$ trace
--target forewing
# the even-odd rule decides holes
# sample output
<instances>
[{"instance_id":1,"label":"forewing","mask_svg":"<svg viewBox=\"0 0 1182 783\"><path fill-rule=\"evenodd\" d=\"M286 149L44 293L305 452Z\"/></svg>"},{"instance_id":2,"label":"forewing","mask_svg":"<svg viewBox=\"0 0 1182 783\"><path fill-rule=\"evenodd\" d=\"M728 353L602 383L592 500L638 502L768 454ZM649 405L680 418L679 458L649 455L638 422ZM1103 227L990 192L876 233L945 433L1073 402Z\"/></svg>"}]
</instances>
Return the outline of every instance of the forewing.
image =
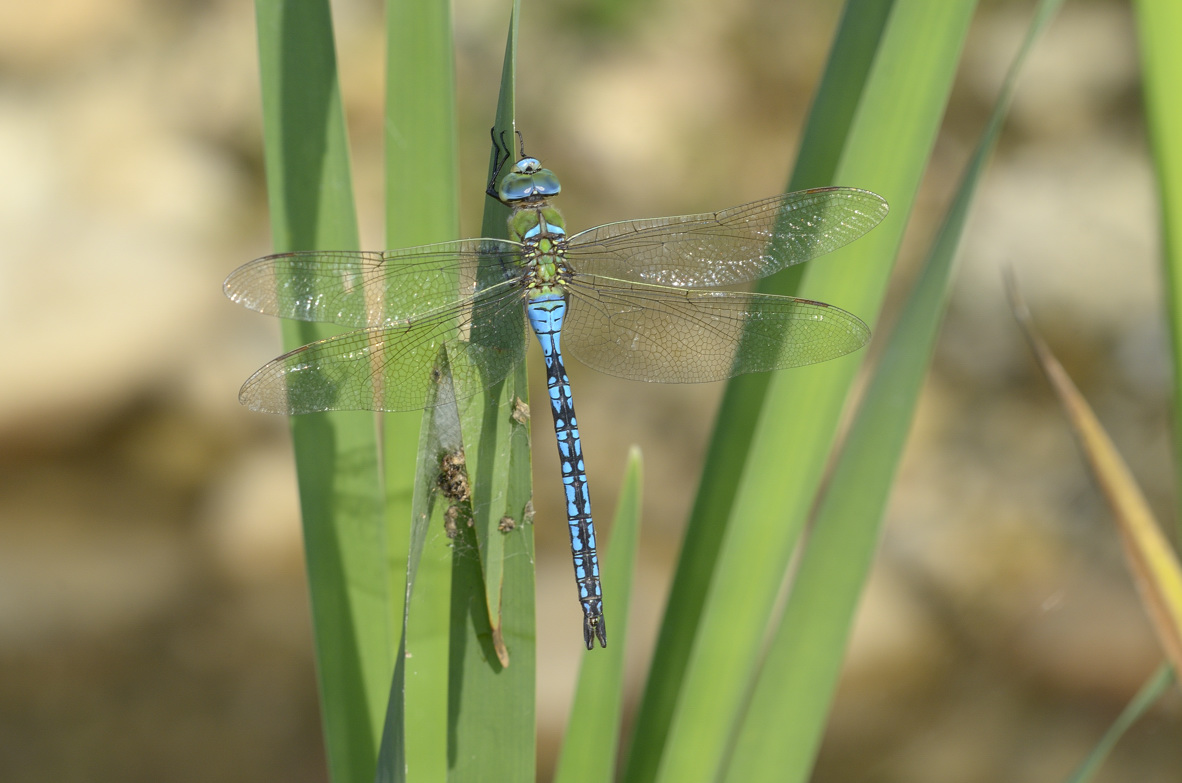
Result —
<instances>
[{"instance_id":1,"label":"forewing","mask_svg":"<svg viewBox=\"0 0 1182 783\"><path fill-rule=\"evenodd\" d=\"M618 222L599 226L571 237L566 256L575 272L684 288L725 286L767 276L781 269L826 254L857 239L881 222L889 210L885 200L869 191L844 186L794 192L711 213Z\"/></svg>"},{"instance_id":2,"label":"forewing","mask_svg":"<svg viewBox=\"0 0 1182 783\"><path fill-rule=\"evenodd\" d=\"M451 397L436 395L435 389L440 380L441 352L446 349L456 400L472 396L505 377L524 356L524 318L521 292L517 288L500 290L496 296L480 295L466 307L437 312L396 327L362 329L312 343L272 360L247 380L240 393L240 401L250 409L276 413L296 414L332 410L369 410L392 411L413 410L450 401Z\"/></svg>"},{"instance_id":3,"label":"forewing","mask_svg":"<svg viewBox=\"0 0 1182 783\"><path fill-rule=\"evenodd\" d=\"M562 340L567 352L589 366L606 373L635 380L673 383L718 381L743 373L765 371L822 362L855 351L869 341L870 330L857 316L825 303L783 296L717 291L679 290L600 278L579 277L571 283L571 302Z\"/></svg>"},{"instance_id":4,"label":"forewing","mask_svg":"<svg viewBox=\"0 0 1182 783\"><path fill-rule=\"evenodd\" d=\"M223 285L228 298L258 312L298 320L334 323L350 327L383 327L405 324L408 320L445 309L482 291L520 276L520 245L506 240L470 239L381 252L363 251L306 251L277 254L257 259L232 272Z\"/></svg>"}]
</instances>

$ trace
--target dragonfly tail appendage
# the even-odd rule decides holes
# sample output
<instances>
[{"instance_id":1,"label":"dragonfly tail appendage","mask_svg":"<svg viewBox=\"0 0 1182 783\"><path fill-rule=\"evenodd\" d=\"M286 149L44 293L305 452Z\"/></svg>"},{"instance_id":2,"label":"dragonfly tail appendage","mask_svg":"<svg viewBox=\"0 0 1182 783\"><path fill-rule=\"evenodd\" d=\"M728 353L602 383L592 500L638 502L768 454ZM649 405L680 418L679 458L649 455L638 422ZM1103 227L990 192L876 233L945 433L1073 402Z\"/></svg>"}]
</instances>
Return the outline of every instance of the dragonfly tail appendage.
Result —
<instances>
[{"instance_id":1,"label":"dragonfly tail appendage","mask_svg":"<svg viewBox=\"0 0 1182 783\"><path fill-rule=\"evenodd\" d=\"M579 598L584 614L584 634L587 650L593 649L596 638L601 647L606 647L606 628L602 608L602 597L596 545L580 438L569 382L563 364L560 347L560 331L566 308L565 299L559 294L538 296L531 301L529 311L530 322L542 346L546 365L548 395L554 419L562 473L574 567Z\"/></svg>"}]
</instances>

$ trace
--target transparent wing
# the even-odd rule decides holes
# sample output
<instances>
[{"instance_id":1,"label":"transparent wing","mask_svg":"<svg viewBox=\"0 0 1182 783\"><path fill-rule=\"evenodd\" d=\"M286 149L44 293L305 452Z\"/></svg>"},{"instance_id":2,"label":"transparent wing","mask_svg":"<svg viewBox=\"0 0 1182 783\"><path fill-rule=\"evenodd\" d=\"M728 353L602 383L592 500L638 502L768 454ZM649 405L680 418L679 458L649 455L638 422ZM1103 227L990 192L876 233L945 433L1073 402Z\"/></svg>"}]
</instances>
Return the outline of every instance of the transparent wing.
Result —
<instances>
[{"instance_id":1,"label":"transparent wing","mask_svg":"<svg viewBox=\"0 0 1182 783\"><path fill-rule=\"evenodd\" d=\"M723 286L756 279L838 249L867 233L883 220L889 210L885 199L869 191L844 186L800 191L764 199L714 213L626 221L607 224L576 234L569 241L566 256L575 272L646 283L656 283L682 288Z\"/></svg>"},{"instance_id":2,"label":"transparent wing","mask_svg":"<svg viewBox=\"0 0 1182 783\"><path fill-rule=\"evenodd\" d=\"M579 276L571 284L570 309L562 337L565 350L584 363L603 372L635 380L673 383L718 381L740 374L805 365L825 361L857 350L869 340L870 330L859 318L837 307L814 301L781 296L720 291L680 290L615 280Z\"/></svg>"},{"instance_id":3,"label":"transparent wing","mask_svg":"<svg viewBox=\"0 0 1182 783\"><path fill-rule=\"evenodd\" d=\"M346 251L308 251L277 254L253 260L230 274L223 285L227 297L256 311L285 318L334 323L350 327L380 327L404 324L407 320L448 307L483 290L521 276L521 245L507 240L470 239L382 252Z\"/></svg>"},{"instance_id":4,"label":"transparent wing","mask_svg":"<svg viewBox=\"0 0 1182 783\"><path fill-rule=\"evenodd\" d=\"M521 289L503 284L492 293L481 293L465 304L444 309L401 325L357 330L306 345L273 360L248 379L240 391L239 400L254 411L295 414L332 410L369 410L392 411L413 410L475 395L503 378L525 356L524 314ZM445 349L455 391L454 397L438 394L442 353Z\"/></svg>"}]
</instances>

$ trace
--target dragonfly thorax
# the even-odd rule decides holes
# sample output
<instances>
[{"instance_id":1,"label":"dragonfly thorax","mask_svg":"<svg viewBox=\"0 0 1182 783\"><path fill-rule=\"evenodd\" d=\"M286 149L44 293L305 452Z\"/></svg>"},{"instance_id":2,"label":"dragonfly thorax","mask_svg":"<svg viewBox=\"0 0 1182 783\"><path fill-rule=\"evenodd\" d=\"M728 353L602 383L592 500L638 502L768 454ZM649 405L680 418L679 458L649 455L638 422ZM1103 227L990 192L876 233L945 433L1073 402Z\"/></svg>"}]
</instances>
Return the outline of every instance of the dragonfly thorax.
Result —
<instances>
[{"instance_id":1,"label":"dragonfly thorax","mask_svg":"<svg viewBox=\"0 0 1182 783\"><path fill-rule=\"evenodd\" d=\"M509 219L510 237L524 245L523 258L527 268L525 283L527 288L549 292L563 287L573 274L564 258L567 240L561 212L542 201L541 203L517 207Z\"/></svg>"},{"instance_id":2,"label":"dragonfly thorax","mask_svg":"<svg viewBox=\"0 0 1182 783\"><path fill-rule=\"evenodd\" d=\"M547 293L564 292L567 284L572 277L572 272L560 254L547 254L538 253L527 256L527 273L524 277L525 288L529 291Z\"/></svg>"}]
</instances>

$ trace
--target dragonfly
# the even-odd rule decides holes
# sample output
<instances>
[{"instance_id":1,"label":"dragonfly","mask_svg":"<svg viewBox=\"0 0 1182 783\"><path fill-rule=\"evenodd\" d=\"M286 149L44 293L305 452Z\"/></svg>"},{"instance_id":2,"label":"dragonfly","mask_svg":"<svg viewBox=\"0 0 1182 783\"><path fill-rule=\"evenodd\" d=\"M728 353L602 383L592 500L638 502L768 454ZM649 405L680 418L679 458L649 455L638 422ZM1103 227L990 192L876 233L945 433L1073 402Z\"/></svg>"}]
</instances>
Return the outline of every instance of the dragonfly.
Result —
<instances>
[{"instance_id":1,"label":"dragonfly","mask_svg":"<svg viewBox=\"0 0 1182 783\"><path fill-rule=\"evenodd\" d=\"M599 565L580 435L564 355L611 375L641 381L675 383L719 381L736 375L819 363L856 351L869 341L870 329L856 316L826 302L728 289L831 252L863 236L886 217L888 203L876 193L852 187L825 187L778 195L716 212L609 223L568 235L563 217L550 201L562 191L558 177L526 153L519 133L520 157L493 133L493 173L485 192L509 208L508 239L477 238L385 251L297 251L252 260L229 275L223 286L228 298L258 312L291 319L333 323L354 329L304 346L276 358L254 373L241 388L239 400L250 409L288 415L334 410L408 411L474 396L500 381L525 357L527 322L541 345L559 455L573 561L587 650L607 644ZM441 365L450 373L451 399L438 395Z\"/></svg>"}]
</instances>

